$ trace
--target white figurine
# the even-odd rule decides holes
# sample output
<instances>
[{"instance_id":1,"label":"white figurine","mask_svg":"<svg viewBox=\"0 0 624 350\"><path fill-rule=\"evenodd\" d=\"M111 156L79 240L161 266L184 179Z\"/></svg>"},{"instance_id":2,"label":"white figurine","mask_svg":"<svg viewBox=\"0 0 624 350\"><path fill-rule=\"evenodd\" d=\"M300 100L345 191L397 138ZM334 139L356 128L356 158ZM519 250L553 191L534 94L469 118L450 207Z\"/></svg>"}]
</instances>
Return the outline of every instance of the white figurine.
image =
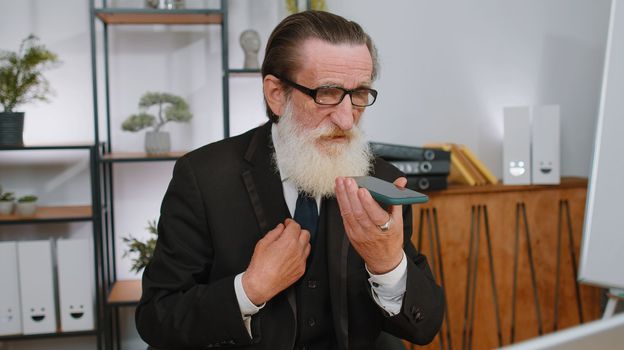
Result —
<instances>
[{"instance_id":1,"label":"white figurine","mask_svg":"<svg viewBox=\"0 0 624 350\"><path fill-rule=\"evenodd\" d=\"M242 32L240 36L240 44L243 50L245 55L244 64L244 69L259 69L258 57L258 53L260 48L260 38L258 32L251 29L249 29Z\"/></svg>"}]
</instances>

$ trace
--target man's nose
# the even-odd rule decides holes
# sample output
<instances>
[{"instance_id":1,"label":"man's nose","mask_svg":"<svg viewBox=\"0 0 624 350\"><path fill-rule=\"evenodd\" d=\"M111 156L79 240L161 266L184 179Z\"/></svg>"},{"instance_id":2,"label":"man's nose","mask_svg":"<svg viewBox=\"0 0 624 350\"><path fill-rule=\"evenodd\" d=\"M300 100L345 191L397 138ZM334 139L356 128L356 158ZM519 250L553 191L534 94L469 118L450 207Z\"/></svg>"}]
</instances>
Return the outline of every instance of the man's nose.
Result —
<instances>
[{"instance_id":1,"label":"man's nose","mask_svg":"<svg viewBox=\"0 0 624 350\"><path fill-rule=\"evenodd\" d=\"M347 94L343 99L340 104L337 105L335 110L332 114L332 120L341 130L345 131L349 130L353 127L354 123L354 108L351 102L351 96Z\"/></svg>"}]
</instances>

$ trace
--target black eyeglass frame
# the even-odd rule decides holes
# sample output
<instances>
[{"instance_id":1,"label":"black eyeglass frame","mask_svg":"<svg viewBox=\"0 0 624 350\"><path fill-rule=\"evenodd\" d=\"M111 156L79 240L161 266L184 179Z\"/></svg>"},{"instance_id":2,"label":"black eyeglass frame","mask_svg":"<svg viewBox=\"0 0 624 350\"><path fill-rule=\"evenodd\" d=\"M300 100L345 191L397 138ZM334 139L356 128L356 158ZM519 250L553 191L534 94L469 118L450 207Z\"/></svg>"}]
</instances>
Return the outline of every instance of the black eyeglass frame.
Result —
<instances>
[{"instance_id":1,"label":"black eyeglass frame","mask_svg":"<svg viewBox=\"0 0 624 350\"><path fill-rule=\"evenodd\" d=\"M350 90L337 86L322 86L315 89L311 89L296 83L291 80L276 76L281 81L307 95L313 98L314 102L320 105L329 106L335 106L341 104L347 94L350 96L351 104L356 107L367 107L372 105L376 100L378 94L377 90L369 88L358 88ZM329 104L319 102L316 98L317 94L320 89L326 89L328 88L341 90L343 93L341 97L338 102ZM373 98L372 102L366 105L359 105L354 103L353 100L352 93L359 91L367 91Z\"/></svg>"}]
</instances>

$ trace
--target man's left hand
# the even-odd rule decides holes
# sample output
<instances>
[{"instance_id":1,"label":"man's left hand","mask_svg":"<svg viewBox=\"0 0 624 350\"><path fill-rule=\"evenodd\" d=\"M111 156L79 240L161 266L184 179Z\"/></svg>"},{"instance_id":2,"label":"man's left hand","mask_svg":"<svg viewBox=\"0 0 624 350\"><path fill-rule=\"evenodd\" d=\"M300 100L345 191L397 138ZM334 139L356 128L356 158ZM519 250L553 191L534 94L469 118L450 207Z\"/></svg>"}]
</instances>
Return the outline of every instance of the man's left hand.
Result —
<instances>
[{"instance_id":1,"label":"man's left hand","mask_svg":"<svg viewBox=\"0 0 624 350\"><path fill-rule=\"evenodd\" d=\"M389 210L382 208L372 197L367 189L358 187L354 179L338 177L335 184L335 191L346 233L353 247L365 261L370 272L374 274L384 274L397 267L403 256L403 228L402 205L391 206ZM394 184L400 187L405 187L407 179L402 177L395 180ZM390 220L390 228L386 231L382 231L380 227Z\"/></svg>"}]
</instances>

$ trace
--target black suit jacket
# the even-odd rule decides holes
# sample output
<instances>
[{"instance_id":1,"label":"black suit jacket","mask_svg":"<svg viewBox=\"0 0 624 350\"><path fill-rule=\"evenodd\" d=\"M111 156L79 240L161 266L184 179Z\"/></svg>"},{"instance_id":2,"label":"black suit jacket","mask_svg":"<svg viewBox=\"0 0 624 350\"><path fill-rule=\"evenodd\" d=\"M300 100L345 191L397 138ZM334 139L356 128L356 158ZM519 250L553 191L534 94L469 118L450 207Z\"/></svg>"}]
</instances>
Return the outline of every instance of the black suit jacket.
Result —
<instances>
[{"instance_id":1,"label":"black suit jacket","mask_svg":"<svg viewBox=\"0 0 624 350\"><path fill-rule=\"evenodd\" d=\"M156 348L197 348L235 346L247 349L292 349L296 332L296 315L293 288L289 288L270 300L262 310L252 317L252 338L243 323L234 289L234 277L247 268L256 243L263 235L290 216L283 194L282 184L272 159L271 124L267 123L242 135L211 144L189 153L177 161L171 182L163 200L158 228L159 236L154 255L143 276L143 294L136 312L137 328L142 338ZM404 209L405 252L407 257L407 289L400 314L388 316L372 299L368 277L363 261L351 246L346 236L336 199L323 200L326 212L327 244L330 291L334 327L340 348L348 349L369 349L382 329L399 337L418 343L429 343L437 332L443 317L443 292L435 283L424 256L416 252L411 242L411 210L409 206ZM392 181L402 175L397 169L377 159L374 168L375 176Z\"/></svg>"}]
</instances>

